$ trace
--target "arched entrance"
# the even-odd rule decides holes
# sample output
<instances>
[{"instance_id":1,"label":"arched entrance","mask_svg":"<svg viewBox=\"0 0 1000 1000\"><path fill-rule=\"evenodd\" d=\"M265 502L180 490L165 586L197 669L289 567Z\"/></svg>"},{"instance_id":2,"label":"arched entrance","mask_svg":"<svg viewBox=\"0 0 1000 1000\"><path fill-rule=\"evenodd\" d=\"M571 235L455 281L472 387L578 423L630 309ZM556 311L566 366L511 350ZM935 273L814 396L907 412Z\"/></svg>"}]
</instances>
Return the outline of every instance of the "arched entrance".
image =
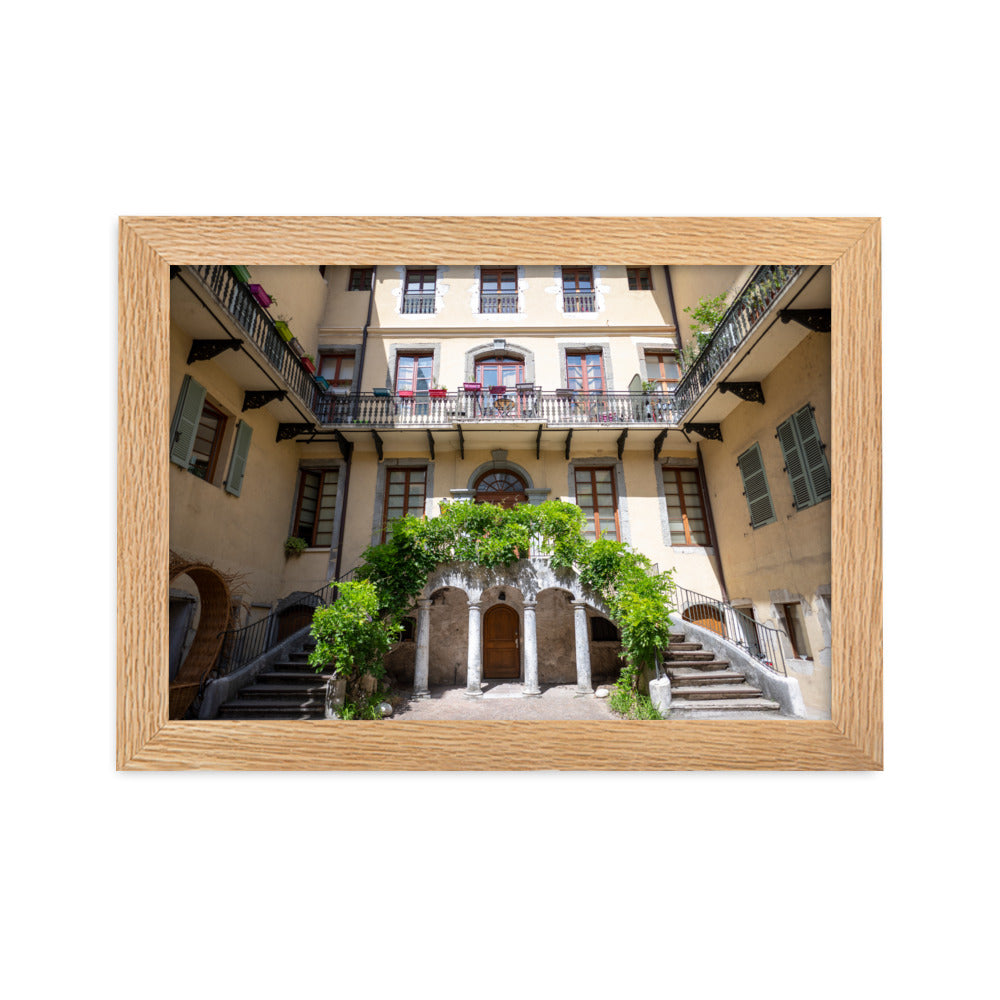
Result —
<instances>
[{"instance_id":1,"label":"arched entrance","mask_svg":"<svg viewBox=\"0 0 1000 1000\"><path fill-rule=\"evenodd\" d=\"M527 502L526 484L520 476L508 470L491 470L480 476L475 485L475 503L491 503L507 508L511 508L517 504Z\"/></svg>"},{"instance_id":2,"label":"arched entrance","mask_svg":"<svg viewBox=\"0 0 1000 1000\"><path fill-rule=\"evenodd\" d=\"M683 619L711 631L721 636L725 636L721 611L708 604L698 604L690 607L683 612Z\"/></svg>"},{"instance_id":3,"label":"arched entrance","mask_svg":"<svg viewBox=\"0 0 1000 1000\"><path fill-rule=\"evenodd\" d=\"M520 679L520 656L519 621L517 612L507 604L497 604L485 612L483 624L483 670L482 675L484 679Z\"/></svg>"}]
</instances>

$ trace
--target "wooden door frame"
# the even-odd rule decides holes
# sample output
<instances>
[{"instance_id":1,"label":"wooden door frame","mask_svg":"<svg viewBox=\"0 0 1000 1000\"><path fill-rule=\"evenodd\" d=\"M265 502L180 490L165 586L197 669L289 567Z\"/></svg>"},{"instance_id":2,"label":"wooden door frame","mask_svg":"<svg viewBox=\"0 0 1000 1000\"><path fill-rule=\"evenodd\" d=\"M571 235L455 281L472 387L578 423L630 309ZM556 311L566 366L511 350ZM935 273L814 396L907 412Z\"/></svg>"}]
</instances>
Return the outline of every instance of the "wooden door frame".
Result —
<instances>
[{"instance_id":1,"label":"wooden door frame","mask_svg":"<svg viewBox=\"0 0 1000 1000\"><path fill-rule=\"evenodd\" d=\"M482 680L519 681L523 676L523 670L521 636L521 616L514 607L508 603L500 602L486 609L483 615L483 623L481 633L481 650ZM514 637L517 656L518 674L514 677L491 677L487 672L486 652L487 648L487 619L500 608L506 609L512 613L515 627Z\"/></svg>"}]
</instances>

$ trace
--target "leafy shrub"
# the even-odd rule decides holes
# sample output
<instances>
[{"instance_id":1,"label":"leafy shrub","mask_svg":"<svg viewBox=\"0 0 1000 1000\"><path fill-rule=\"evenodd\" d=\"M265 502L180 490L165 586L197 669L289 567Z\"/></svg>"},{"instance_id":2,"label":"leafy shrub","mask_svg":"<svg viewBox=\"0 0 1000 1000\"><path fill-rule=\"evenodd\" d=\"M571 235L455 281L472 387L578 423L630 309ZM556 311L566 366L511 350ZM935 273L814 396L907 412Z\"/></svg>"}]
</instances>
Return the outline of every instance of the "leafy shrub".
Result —
<instances>
[{"instance_id":1,"label":"leafy shrub","mask_svg":"<svg viewBox=\"0 0 1000 1000\"><path fill-rule=\"evenodd\" d=\"M301 555L308 547L307 542L303 539L297 536L289 536L284 543L284 549L286 557L296 557Z\"/></svg>"}]
</instances>

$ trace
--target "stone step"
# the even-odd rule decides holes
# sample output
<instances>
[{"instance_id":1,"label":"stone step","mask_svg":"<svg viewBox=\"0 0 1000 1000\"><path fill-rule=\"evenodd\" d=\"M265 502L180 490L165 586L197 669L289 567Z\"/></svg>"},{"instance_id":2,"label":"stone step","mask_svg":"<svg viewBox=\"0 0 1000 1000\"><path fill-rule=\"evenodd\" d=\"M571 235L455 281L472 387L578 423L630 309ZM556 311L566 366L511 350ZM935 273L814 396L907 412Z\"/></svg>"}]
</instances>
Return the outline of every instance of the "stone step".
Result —
<instances>
[{"instance_id":1,"label":"stone step","mask_svg":"<svg viewBox=\"0 0 1000 1000\"><path fill-rule=\"evenodd\" d=\"M311 672L279 671L260 673L254 682L258 684L265 683L290 684L294 683L309 684L325 684L332 675L328 674L318 674Z\"/></svg>"},{"instance_id":2,"label":"stone step","mask_svg":"<svg viewBox=\"0 0 1000 1000\"><path fill-rule=\"evenodd\" d=\"M682 631L683 632L670 632L670 643L681 642L685 641L686 633Z\"/></svg>"},{"instance_id":3,"label":"stone step","mask_svg":"<svg viewBox=\"0 0 1000 1000\"><path fill-rule=\"evenodd\" d=\"M686 660L668 660L664 662L663 666L665 670L684 669L692 669L702 671L719 671L727 669L731 666L728 661L711 659L703 660Z\"/></svg>"},{"instance_id":4,"label":"stone step","mask_svg":"<svg viewBox=\"0 0 1000 1000\"><path fill-rule=\"evenodd\" d=\"M309 673L315 673L314 669L309 665L307 661L297 661L281 660L273 663L269 669L272 671Z\"/></svg>"},{"instance_id":5,"label":"stone step","mask_svg":"<svg viewBox=\"0 0 1000 1000\"><path fill-rule=\"evenodd\" d=\"M684 698L671 699L670 712L700 712L755 711L776 712L780 710L780 705L772 700L761 697L759 698L700 700L691 700Z\"/></svg>"},{"instance_id":6,"label":"stone step","mask_svg":"<svg viewBox=\"0 0 1000 1000\"><path fill-rule=\"evenodd\" d=\"M726 670L706 671L690 668L676 668L670 667L665 670L673 686L682 685L710 685L720 683L728 683L737 684L745 681L746 677L744 673L734 670Z\"/></svg>"},{"instance_id":7,"label":"stone step","mask_svg":"<svg viewBox=\"0 0 1000 1000\"><path fill-rule=\"evenodd\" d=\"M296 700L276 698L259 697L238 699L225 703L220 709L220 715L223 709L248 709L265 711L274 710L285 710L293 708L306 712L314 710L318 710L321 714L325 709L325 702L323 698L300 698Z\"/></svg>"},{"instance_id":8,"label":"stone step","mask_svg":"<svg viewBox=\"0 0 1000 1000\"><path fill-rule=\"evenodd\" d=\"M762 691L745 683L740 684L720 684L680 686L672 688L671 695L672 699L708 700L725 699L743 699L761 697Z\"/></svg>"},{"instance_id":9,"label":"stone step","mask_svg":"<svg viewBox=\"0 0 1000 1000\"><path fill-rule=\"evenodd\" d=\"M714 658L716 654L710 650L704 650L699 647L698 649L684 649L678 650L673 646L666 652L665 661L668 662L678 659L687 660L710 660Z\"/></svg>"},{"instance_id":10,"label":"stone step","mask_svg":"<svg viewBox=\"0 0 1000 1000\"><path fill-rule=\"evenodd\" d=\"M255 684L243 688L238 695L239 700L255 699L282 700L295 699L300 701L325 699L325 685L318 686L267 684Z\"/></svg>"},{"instance_id":11,"label":"stone step","mask_svg":"<svg viewBox=\"0 0 1000 1000\"><path fill-rule=\"evenodd\" d=\"M671 641L668 651L669 652L680 650L698 650L702 649L702 644L697 642L688 642L684 641L678 642Z\"/></svg>"},{"instance_id":12,"label":"stone step","mask_svg":"<svg viewBox=\"0 0 1000 1000\"><path fill-rule=\"evenodd\" d=\"M324 708L303 709L297 706L285 704L278 707L264 707L252 705L243 706L231 703L221 706L218 718L229 719L292 719L299 720L324 718Z\"/></svg>"}]
</instances>

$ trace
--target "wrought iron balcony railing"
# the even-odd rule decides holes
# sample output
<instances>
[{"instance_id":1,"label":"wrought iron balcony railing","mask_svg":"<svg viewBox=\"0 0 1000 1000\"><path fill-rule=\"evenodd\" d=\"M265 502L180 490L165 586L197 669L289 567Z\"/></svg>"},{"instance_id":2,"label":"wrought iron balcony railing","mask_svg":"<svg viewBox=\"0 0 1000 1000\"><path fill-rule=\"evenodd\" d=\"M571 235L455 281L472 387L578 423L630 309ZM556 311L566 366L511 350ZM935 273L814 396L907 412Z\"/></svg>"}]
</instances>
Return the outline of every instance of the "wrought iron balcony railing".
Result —
<instances>
[{"instance_id":1,"label":"wrought iron balcony railing","mask_svg":"<svg viewBox=\"0 0 1000 1000\"><path fill-rule=\"evenodd\" d=\"M195 266L194 270L220 303L283 378L288 386L312 409L317 395L315 382L302 366L296 354L280 335L272 319L256 300L247 286L240 282L227 266Z\"/></svg>"},{"instance_id":2,"label":"wrought iron balcony railing","mask_svg":"<svg viewBox=\"0 0 1000 1000\"><path fill-rule=\"evenodd\" d=\"M595 293L591 292L563 292L563 312L568 313L591 312L596 311L596 304Z\"/></svg>"},{"instance_id":3,"label":"wrought iron balcony railing","mask_svg":"<svg viewBox=\"0 0 1000 1000\"><path fill-rule=\"evenodd\" d=\"M402 303L402 314L433 314L435 311L436 299L434 290L417 292L404 292Z\"/></svg>"},{"instance_id":4,"label":"wrought iron balcony railing","mask_svg":"<svg viewBox=\"0 0 1000 1000\"><path fill-rule=\"evenodd\" d=\"M518 292L481 292L480 313L516 313L518 309Z\"/></svg>"},{"instance_id":5,"label":"wrought iron balcony railing","mask_svg":"<svg viewBox=\"0 0 1000 1000\"><path fill-rule=\"evenodd\" d=\"M314 411L322 424L332 425L357 424L378 427L396 427L494 422L536 422L554 425L573 425L676 424L677 413L672 394L663 393L637 394L626 392L586 393L563 390L552 392L529 390L496 395L486 392L455 392L440 396L425 394L394 396L368 394L319 396Z\"/></svg>"},{"instance_id":6,"label":"wrought iron balcony railing","mask_svg":"<svg viewBox=\"0 0 1000 1000\"><path fill-rule=\"evenodd\" d=\"M801 270L801 266L765 265L755 269L713 332L710 339L678 384L674 394L680 416L685 414L709 385L714 377L736 350L746 339L770 306L784 291Z\"/></svg>"}]
</instances>

